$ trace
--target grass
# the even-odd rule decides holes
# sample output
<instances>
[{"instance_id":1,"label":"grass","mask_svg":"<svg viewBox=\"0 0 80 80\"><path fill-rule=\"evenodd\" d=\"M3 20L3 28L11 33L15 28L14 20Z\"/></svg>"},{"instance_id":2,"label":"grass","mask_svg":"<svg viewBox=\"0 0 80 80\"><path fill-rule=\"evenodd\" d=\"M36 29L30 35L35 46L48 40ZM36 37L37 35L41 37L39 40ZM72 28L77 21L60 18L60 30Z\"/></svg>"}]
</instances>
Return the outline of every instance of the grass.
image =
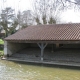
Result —
<instances>
[{"instance_id":1,"label":"grass","mask_svg":"<svg viewBox=\"0 0 80 80\"><path fill-rule=\"evenodd\" d=\"M0 56L3 56L4 53L3 50L0 50Z\"/></svg>"},{"instance_id":2,"label":"grass","mask_svg":"<svg viewBox=\"0 0 80 80\"><path fill-rule=\"evenodd\" d=\"M0 49L0 56L3 56L4 53L2 49ZM4 42L1 38L0 40L0 44L4 44Z\"/></svg>"},{"instance_id":3,"label":"grass","mask_svg":"<svg viewBox=\"0 0 80 80\"><path fill-rule=\"evenodd\" d=\"M4 42L1 38L0 40L0 44L4 44Z\"/></svg>"}]
</instances>

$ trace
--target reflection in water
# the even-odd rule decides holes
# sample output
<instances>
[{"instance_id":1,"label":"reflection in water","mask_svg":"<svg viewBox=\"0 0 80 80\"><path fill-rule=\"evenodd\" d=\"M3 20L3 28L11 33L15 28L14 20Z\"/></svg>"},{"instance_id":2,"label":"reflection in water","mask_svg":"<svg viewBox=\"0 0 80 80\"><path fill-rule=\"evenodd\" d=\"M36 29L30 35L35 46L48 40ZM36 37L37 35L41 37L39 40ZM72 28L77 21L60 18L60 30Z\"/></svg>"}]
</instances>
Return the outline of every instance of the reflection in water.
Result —
<instances>
[{"instance_id":1,"label":"reflection in water","mask_svg":"<svg viewBox=\"0 0 80 80\"><path fill-rule=\"evenodd\" d=\"M18 63L7 61L2 61L1 59L0 64L0 80L80 80L80 70L78 69L79 70L75 69L76 70L72 69L65 69L61 68L47 67L38 66L34 65L36 66L32 65Z\"/></svg>"}]
</instances>

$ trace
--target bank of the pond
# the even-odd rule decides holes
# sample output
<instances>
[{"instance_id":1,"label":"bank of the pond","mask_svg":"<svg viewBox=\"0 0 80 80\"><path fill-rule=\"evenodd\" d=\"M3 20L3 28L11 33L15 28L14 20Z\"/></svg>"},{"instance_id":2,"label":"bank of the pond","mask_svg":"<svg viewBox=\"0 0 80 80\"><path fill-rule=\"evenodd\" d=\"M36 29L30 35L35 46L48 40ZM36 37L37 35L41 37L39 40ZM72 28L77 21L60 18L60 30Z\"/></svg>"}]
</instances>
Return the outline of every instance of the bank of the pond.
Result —
<instances>
[{"instance_id":1,"label":"bank of the pond","mask_svg":"<svg viewBox=\"0 0 80 80\"><path fill-rule=\"evenodd\" d=\"M51 54L49 49L45 49L45 52L43 58L43 62L40 57L41 57L40 52L39 54L39 49L37 48L29 48L27 49L26 49L17 53L12 54L10 57L7 57L7 60L16 61L21 61L29 63L43 64L58 65L74 66L79 66L80 68L80 50L78 49L61 49L56 51L52 53Z\"/></svg>"},{"instance_id":2,"label":"bank of the pond","mask_svg":"<svg viewBox=\"0 0 80 80\"><path fill-rule=\"evenodd\" d=\"M45 67L39 65L39 66L34 65L30 65L26 63L22 64L22 63L7 61L0 60L0 80L80 80L80 69L76 69L76 68L73 69L69 68L71 69L66 68L54 67L47 67L43 66Z\"/></svg>"}]
</instances>

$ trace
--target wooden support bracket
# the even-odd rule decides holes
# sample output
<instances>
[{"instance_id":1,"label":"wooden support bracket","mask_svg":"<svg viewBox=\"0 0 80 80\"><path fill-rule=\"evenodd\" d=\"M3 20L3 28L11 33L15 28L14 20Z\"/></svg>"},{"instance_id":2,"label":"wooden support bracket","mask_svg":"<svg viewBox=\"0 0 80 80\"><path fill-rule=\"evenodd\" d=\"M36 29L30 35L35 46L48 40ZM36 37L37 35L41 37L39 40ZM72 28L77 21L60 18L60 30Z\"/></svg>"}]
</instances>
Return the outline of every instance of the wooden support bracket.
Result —
<instances>
[{"instance_id":1,"label":"wooden support bracket","mask_svg":"<svg viewBox=\"0 0 80 80\"><path fill-rule=\"evenodd\" d=\"M41 50L41 61L43 61L43 55L44 49L47 45L47 43L37 43Z\"/></svg>"}]
</instances>

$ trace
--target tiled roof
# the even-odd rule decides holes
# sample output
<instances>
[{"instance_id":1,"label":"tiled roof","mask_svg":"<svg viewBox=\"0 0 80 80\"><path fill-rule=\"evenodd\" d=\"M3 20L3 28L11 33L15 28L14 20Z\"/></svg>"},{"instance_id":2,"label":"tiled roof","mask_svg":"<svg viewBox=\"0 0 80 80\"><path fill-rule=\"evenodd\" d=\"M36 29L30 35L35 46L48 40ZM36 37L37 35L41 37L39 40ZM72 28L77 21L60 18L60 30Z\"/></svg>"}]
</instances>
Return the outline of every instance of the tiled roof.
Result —
<instances>
[{"instance_id":1,"label":"tiled roof","mask_svg":"<svg viewBox=\"0 0 80 80\"><path fill-rule=\"evenodd\" d=\"M30 26L24 29L19 31L14 34L9 36L10 37L5 38L5 40L28 40L26 41L31 40L47 40L45 41L50 40L50 41L55 40L80 40L80 23L74 23L72 24L60 24L46 25L39 25L35 26L37 25L33 26Z\"/></svg>"}]
</instances>

